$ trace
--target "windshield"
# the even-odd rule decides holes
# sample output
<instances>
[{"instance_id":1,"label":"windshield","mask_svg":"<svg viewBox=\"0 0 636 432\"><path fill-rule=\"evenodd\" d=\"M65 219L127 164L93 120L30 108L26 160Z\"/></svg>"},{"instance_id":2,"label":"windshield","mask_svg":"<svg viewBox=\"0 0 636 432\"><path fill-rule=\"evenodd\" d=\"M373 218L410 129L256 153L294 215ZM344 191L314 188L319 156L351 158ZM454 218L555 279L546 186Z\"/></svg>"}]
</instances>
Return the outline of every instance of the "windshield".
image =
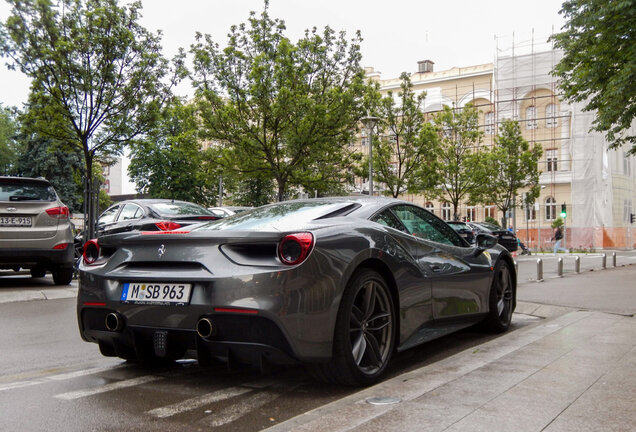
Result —
<instances>
[{"instance_id":1,"label":"windshield","mask_svg":"<svg viewBox=\"0 0 636 432\"><path fill-rule=\"evenodd\" d=\"M254 230L259 231L275 229L282 230L291 225L310 221L336 210L344 206L348 206L350 203L340 202L336 203L319 201L315 202L301 201L280 203L256 208L256 209L233 215L223 219L198 227L193 230Z\"/></svg>"},{"instance_id":2,"label":"windshield","mask_svg":"<svg viewBox=\"0 0 636 432\"><path fill-rule=\"evenodd\" d=\"M50 201L56 201L56 196L53 187L46 183L40 182L12 181L10 182L0 182L0 201L22 201L27 200Z\"/></svg>"},{"instance_id":3,"label":"windshield","mask_svg":"<svg viewBox=\"0 0 636 432\"><path fill-rule=\"evenodd\" d=\"M458 232L463 231L469 230L469 228L463 224L449 223L448 223L454 230Z\"/></svg>"},{"instance_id":4,"label":"windshield","mask_svg":"<svg viewBox=\"0 0 636 432\"><path fill-rule=\"evenodd\" d=\"M170 217L168 216L191 215L197 215L212 216L215 214L205 208L195 204L186 202L163 202L159 203L155 203L148 205L158 213L163 216Z\"/></svg>"},{"instance_id":5,"label":"windshield","mask_svg":"<svg viewBox=\"0 0 636 432\"><path fill-rule=\"evenodd\" d=\"M479 222L478 225L492 231L497 231L501 230L501 228L493 224L485 222Z\"/></svg>"}]
</instances>

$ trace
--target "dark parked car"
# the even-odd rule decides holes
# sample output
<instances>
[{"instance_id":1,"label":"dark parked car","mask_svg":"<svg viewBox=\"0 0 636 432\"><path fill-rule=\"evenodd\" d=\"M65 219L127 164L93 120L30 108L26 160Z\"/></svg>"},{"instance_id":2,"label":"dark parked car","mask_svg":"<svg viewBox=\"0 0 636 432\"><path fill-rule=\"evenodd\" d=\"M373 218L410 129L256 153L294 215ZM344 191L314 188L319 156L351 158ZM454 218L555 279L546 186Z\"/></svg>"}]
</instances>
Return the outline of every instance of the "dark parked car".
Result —
<instances>
[{"instance_id":1,"label":"dark parked car","mask_svg":"<svg viewBox=\"0 0 636 432\"><path fill-rule=\"evenodd\" d=\"M98 236L130 231L169 231L204 221L215 220L221 218L207 209L194 203L165 199L137 199L119 202L111 206L102 213L98 219L96 232Z\"/></svg>"},{"instance_id":2,"label":"dark parked car","mask_svg":"<svg viewBox=\"0 0 636 432\"><path fill-rule=\"evenodd\" d=\"M98 344L102 354L141 361L164 359L197 358L204 365L220 359L229 363L258 365L304 363L317 378L348 385L368 385L378 381L394 353L482 321L495 332L507 331L516 302L516 275L511 255L489 235L478 235L475 247L468 244L447 224L423 208L396 199L360 197L289 201L262 207L241 214L171 232L127 233L105 236L86 244L81 264L77 309L81 338Z\"/></svg>"},{"instance_id":3,"label":"dark parked car","mask_svg":"<svg viewBox=\"0 0 636 432\"><path fill-rule=\"evenodd\" d=\"M494 235L497 239L499 244L506 248L508 251L513 252L517 250L518 246L518 241L516 235L512 232L490 223L484 222L472 222L468 224L479 232Z\"/></svg>"},{"instance_id":4,"label":"dark parked car","mask_svg":"<svg viewBox=\"0 0 636 432\"><path fill-rule=\"evenodd\" d=\"M73 239L69 208L62 203L51 184L43 178L9 177L0 177L0 269L18 270L22 268L29 269L32 277L43 277L48 270L52 273L55 284L66 285L71 282L73 275Z\"/></svg>"},{"instance_id":5,"label":"dark parked car","mask_svg":"<svg viewBox=\"0 0 636 432\"><path fill-rule=\"evenodd\" d=\"M475 235L473 230L466 222L456 221L448 221L447 223L463 238L470 244L473 244L475 241Z\"/></svg>"}]
</instances>

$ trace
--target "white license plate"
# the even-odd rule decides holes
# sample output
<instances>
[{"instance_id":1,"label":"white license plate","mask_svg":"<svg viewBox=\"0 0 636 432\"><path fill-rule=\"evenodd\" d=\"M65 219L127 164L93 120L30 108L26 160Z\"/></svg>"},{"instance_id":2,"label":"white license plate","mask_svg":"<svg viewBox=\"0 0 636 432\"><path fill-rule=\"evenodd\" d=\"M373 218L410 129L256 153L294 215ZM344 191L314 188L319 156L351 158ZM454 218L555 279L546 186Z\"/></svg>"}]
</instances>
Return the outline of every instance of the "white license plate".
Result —
<instances>
[{"instance_id":1,"label":"white license plate","mask_svg":"<svg viewBox=\"0 0 636 432\"><path fill-rule=\"evenodd\" d=\"M10 217L2 216L0 219L0 226L9 227L32 227L32 217L19 217L21 216Z\"/></svg>"},{"instance_id":2,"label":"white license plate","mask_svg":"<svg viewBox=\"0 0 636 432\"><path fill-rule=\"evenodd\" d=\"M160 282L144 283L133 282L135 283L124 283L121 296L121 302L127 302L149 304L162 304L185 305L189 303L192 284L187 284Z\"/></svg>"}]
</instances>

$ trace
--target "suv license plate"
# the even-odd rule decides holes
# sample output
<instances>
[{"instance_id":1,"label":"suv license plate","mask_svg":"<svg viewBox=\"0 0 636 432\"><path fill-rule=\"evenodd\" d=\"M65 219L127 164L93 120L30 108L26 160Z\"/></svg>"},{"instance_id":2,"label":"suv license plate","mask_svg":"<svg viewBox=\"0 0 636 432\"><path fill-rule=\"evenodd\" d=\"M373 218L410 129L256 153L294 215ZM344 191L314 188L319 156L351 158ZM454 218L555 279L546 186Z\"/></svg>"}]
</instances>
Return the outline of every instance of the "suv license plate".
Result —
<instances>
[{"instance_id":1,"label":"suv license plate","mask_svg":"<svg viewBox=\"0 0 636 432\"><path fill-rule=\"evenodd\" d=\"M145 304L183 305L189 304L192 284L170 283L159 282L145 283L136 283L124 283L121 298L121 302L127 302Z\"/></svg>"},{"instance_id":2,"label":"suv license plate","mask_svg":"<svg viewBox=\"0 0 636 432\"><path fill-rule=\"evenodd\" d=\"M10 217L2 216L0 219L0 226L7 227L32 227L32 217L18 217L20 216Z\"/></svg>"}]
</instances>

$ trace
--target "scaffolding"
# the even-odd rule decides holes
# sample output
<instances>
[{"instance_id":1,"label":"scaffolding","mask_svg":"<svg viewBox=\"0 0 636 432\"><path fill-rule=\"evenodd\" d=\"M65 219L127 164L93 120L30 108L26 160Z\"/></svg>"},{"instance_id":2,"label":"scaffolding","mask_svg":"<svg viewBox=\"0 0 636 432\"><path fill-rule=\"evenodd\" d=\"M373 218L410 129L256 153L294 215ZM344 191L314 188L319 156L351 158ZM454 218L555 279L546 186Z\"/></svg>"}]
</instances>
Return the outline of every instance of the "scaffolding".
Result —
<instances>
[{"instance_id":1,"label":"scaffolding","mask_svg":"<svg viewBox=\"0 0 636 432\"><path fill-rule=\"evenodd\" d=\"M566 228L567 247L575 249L631 248L635 246L634 231L629 222L629 214L633 213L636 200L636 161L622 150L610 150L607 141L601 133L590 131L595 116L593 112L583 111L584 103L569 103L563 99L558 86L558 79L550 73L562 57L562 53L555 49L548 35L536 36L533 31L527 35L515 34L503 37L495 37L495 51L493 63L425 73L418 71L411 75L414 92L426 92L424 111L428 120L445 106L461 111L469 102L481 111L481 127L484 132L483 145L494 145L500 124L507 118L519 121L524 138L533 146L542 146L543 156L539 164L541 193L532 208L517 208L512 217L514 227L522 241L535 249L552 249L552 224L559 215L562 204L567 207ZM459 210L467 219L481 220L494 213L491 206L470 206L463 204ZM442 200L435 204L422 195L407 194L403 198L430 208L441 217L449 216ZM367 73L380 83L382 93L392 91L397 96L400 79L381 80L378 73L371 68Z\"/></svg>"},{"instance_id":2,"label":"scaffolding","mask_svg":"<svg viewBox=\"0 0 636 432\"><path fill-rule=\"evenodd\" d=\"M517 232L535 248L548 247L551 234L551 221L559 215L553 213L564 203L567 209L566 226L567 247L579 249L634 248L634 237L629 221L629 210L636 197L636 179L632 167L634 160L620 151L610 150L607 141L601 133L590 131L594 117L594 112L583 111L584 103L566 103L559 92L557 78L550 73L563 55L555 49L549 37L536 37L533 31L526 39L514 34L510 37L495 37L496 48L493 73L495 105L498 123L508 117L520 121L526 138L533 145L541 145L545 154L539 170L543 171L540 180L542 190L533 212L525 211L521 218L514 219L523 224ZM539 122L547 127L537 128Z\"/></svg>"}]
</instances>

